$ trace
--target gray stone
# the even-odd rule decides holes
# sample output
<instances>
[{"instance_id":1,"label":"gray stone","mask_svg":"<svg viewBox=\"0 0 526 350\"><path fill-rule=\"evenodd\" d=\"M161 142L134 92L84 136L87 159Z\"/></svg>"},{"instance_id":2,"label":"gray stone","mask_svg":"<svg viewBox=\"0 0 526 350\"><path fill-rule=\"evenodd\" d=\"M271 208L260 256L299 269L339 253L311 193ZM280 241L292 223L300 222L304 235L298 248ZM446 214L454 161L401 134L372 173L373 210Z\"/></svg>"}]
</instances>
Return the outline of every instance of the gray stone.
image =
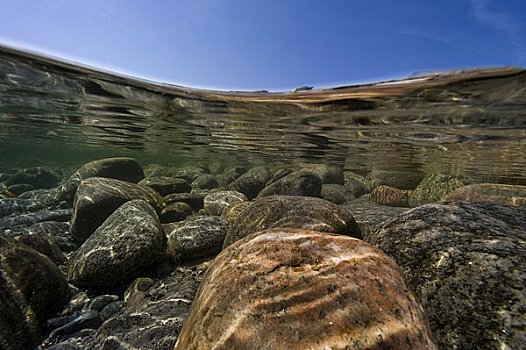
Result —
<instances>
[{"instance_id":1,"label":"gray stone","mask_svg":"<svg viewBox=\"0 0 526 350\"><path fill-rule=\"evenodd\" d=\"M185 179L172 177L162 176L157 176L155 177L151 177L144 179L139 182L140 185L147 186L153 189L161 195L165 196L172 193L185 193L190 192L192 188L188 182Z\"/></svg>"},{"instance_id":2,"label":"gray stone","mask_svg":"<svg viewBox=\"0 0 526 350\"><path fill-rule=\"evenodd\" d=\"M242 175L247 172L247 168L243 166L236 166L231 168L230 168L218 176L217 177L218 183L221 187L225 188L226 187L235 180Z\"/></svg>"},{"instance_id":3,"label":"gray stone","mask_svg":"<svg viewBox=\"0 0 526 350\"><path fill-rule=\"evenodd\" d=\"M270 174L267 168L259 166L252 168L232 182L228 187L230 189L235 190L242 193L246 195L248 199L255 198L258 194L264 187L266 183L270 178Z\"/></svg>"},{"instance_id":4,"label":"gray stone","mask_svg":"<svg viewBox=\"0 0 526 350\"><path fill-rule=\"evenodd\" d=\"M97 177L91 177L81 182L75 197L73 215L71 221L71 234L74 240L79 243L83 242L119 207L128 201L136 199L142 199L146 201L160 212L163 202L163 198L151 188L123 181L113 179Z\"/></svg>"},{"instance_id":5,"label":"gray stone","mask_svg":"<svg viewBox=\"0 0 526 350\"><path fill-rule=\"evenodd\" d=\"M375 204L367 200L363 196L349 204L344 206L351 214L357 223L363 236L365 236L375 231L383 225L387 220L391 219L404 212L409 209L400 207L383 206Z\"/></svg>"},{"instance_id":6,"label":"gray stone","mask_svg":"<svg viewBox=\"0 0 526 350\"><path fill-rule=\"evenodd\" d=\"M157 262L163 250L163 244L164 236L161 225L153 207L143 200L133 200L126 203L116 210L83 244L78 250L73 253L67 263L68 276L73 283L79 286L102 288L114 286L138 276Z\"/></svg>"},{"instance_id":7,"label":"gray stone","mask_svg":"<svg viewBox=\"0 0 526 350\"><path fill-rule=\"evenodd\" d=\"M204 197L204 209L206 214L211 215L220 216L225 208L232 204L237 203L248 200L248 198L243 194L237 191L217 191L219 192L214 192Z\"/></svg>"},{"instance_id":8,"label":"gray stone","mask_svg":"<svg viewBox=\"0 0 526 350\"><path fill-rule=\"evenodd\" d=\"M185 220L185 221L164 226L168 240L167 245L167 253L173 258L178 261L186 261L215 255L221 251L224 238L230 226L226 221L216 216L204 216Z\"/></svg>"},{"instance_id":9,"label":"gray stone","mask_svg":"<svg viewBox=\"0 0 526 350\"><path fill-rule=\"evenodd\" d=\"M371 191L368 186L366 178L360 175L350 171L344 171L344 186L350 190L357 199L366 193Z\"/></svg>"},{"instance_id":10,"label":"gray stone","mask_svg":"<svg viewBox=\"0 0 526 350\"><path fill-rule=\"evenodd\" d=\"M321 197L324 199L336 204L343 204L352 202L355 198L353 193L346 186L338 184L323 184L321 190Z\"/></svg>"},{"instance_id":11,"label":"gray stone","mask_svg":"<svg viewBox=\"0 0 526 350\"><path fill-rule=\"evenodd\" d=\"M6 190L13 194L17 197L21 195L26 192L30 191L35 190L35 187L33 185L29 184L16 184L14 185L8 186Z\"/></svg>"},{"instance_id":12,"label":"gray stone","mask_svg":"<svg viewBox=\"0 0 526 350\"><path fill-rule=\"evenodd\" d=\"M272 196L259 199L254 202L247 208L242 211L233 223L231 228L227 234L223 245L223 249L236 241L252 233L270 228L284 227L291 228L299 228L323 232L330 232L352 236L357 238L361 238L360 230L356 222L348 210L335 204L319 198L296 196Z\"/></svg>"},{"instance_id":13,"label":"gray stone","mask_svg":"<svg viewBox=\"0 0 526 350\"><path fill-rule=\"evenodd\" d=\"M159 215L161 223L168 223L181 221L192 214L192 209L187 203L181 202L175 202L169 204L165 206Z\"/></svg>"},{"instance_id":14,"label":"gray stone","mask_svg":"<svg viewBox=\"0 0 526 350\"><path fill-rule=\"evenodd\" d=\"M377 231L364 237L367 241L375 244L394 258L404 271L410 285L423 305L439 344L442 349L520 349L526 344L526 211L490 202L452 202L443 204L429 204L410 210L387 222Z\"/></svg>"},{"instance_id":15,"label":"gray stone","mask_svg":"<svg viewBox=\"0 0 526 350\"><path fill-rule=\"evenodd\" d=\"M187 315L203 274L204 269L193 267L176 267L170 276L159 281L149 288L148 292L140 302L133 306L124 308L121 312L106 320L98 331L94 342L90 343L93 349L129 350L130 349L141 350L162 349L171 350L174 346L183 323Z\"/></svg>"},{"instance_id":16,"label":"gray stone","mask_svg":"<svg viewBox=\"0 0 526 350\"><path fill-rule=\"evenodd\" d=\"M285 176L266 187L259 192L258 198L275 195L304 196L319 197L321 196L322 182L319 176L311 171L300 170Z\"/></svg>"},{"instance_id":17,"label":"gray stone","mask_svg":"<svg viewBox=\"0 0 526 350\"><path fill-rule=\"evenodd\" d=\"M58 179L57 175L43 168L39 167L32 167L19 172L11 176L4 184L9 187L9 186L17 184L27 184L31 185L35 188L44 188L46 189L51 188L57 185Z\"/></svg>"},{"instance_id":18,"label":"gray stone","mask_svg":"<svg viewBox=\"0 0 526 350\"><path fill-rule=\"evenodd\" d=\"M409 200L409 205L412 207L416 207L425 204L438 202L445 198L447 194L458 188L463 186L464 184L458 179L449 175L443 174L428 174L421 182L410 195Z\"/></svg>"},{"instance_id":19,"label":"gray stone","mask_svg":"<svg viewBox=\"0 0 526 350\"><path fill-rule=\"evenodd\" d=\"M344 176L343 169L337 166L321 165L313 165L302 168L302 170L310 171L317 175L321 180L323 184L339 184L344 185Z\"/></svg>"},{"instance_id":20,"label":"gray stone","mask_svg":"<svg viewBox=\"0 0 526 350\"><path fill-rule=\"evenodd\" d=\"M144 173L139 163L134 158L116 157L97 160L87 163L80 168L67 180L64 183L59 189L58 199L72 202L78 187L83 180L92 177L99 177L110 178L133 183L137 183L144 178Z\"/></svg>"},{"instance_id":21,"label":"gray stone","mask_svg":"<svg viewBox=\"0 0 526 350\"><path fill-rule=\"evenodd\" d=\"M10 350L21 350L32 349L40 343L42 336L42 327L46 319L58 312L66 303L70 296L70 290L64 275L49 258L24 245L15 242L10 243L0 236L0 348Z\"/></svg>"},{"instance_id":22,"label":"gray stone","mask_svg":"<svg viewBox=\"0 0 526 350\"><path fill-rule=\"evenodd\" d=\"M65 256L55 242L49 238L45 237L39 236L33 234L31 235L23 235L16 237L16 241L20 243L24 244L40 253L45 255L49 257L55 264L59 265L64 264L66 260Z\"/></svg>"},{"instance_id":23,"label":"gray stone","mask_svg":"<svg viewBox=\"0 0 526 350\"><path fill-rule=\"evenodd\" d=\"M218 187L219 185L216 176L208 174L203 174L196 178L191 184L192 189L213 189Z\"/></svg>"},{"instance_id":24,"label":"gray stone","mask_svg":"<svg viewBox=\"0 0 526 350\"><path fill-rule=\"evenodd\" d=\"M165 198L166 204L167 206L171 204L176 202L180 202L188 204L194 211L198 211L203 208L204 202L204 197L207 195L203 193L191 192L193 193L178 193L167 195Z\"/></svg>"}]
</instances>

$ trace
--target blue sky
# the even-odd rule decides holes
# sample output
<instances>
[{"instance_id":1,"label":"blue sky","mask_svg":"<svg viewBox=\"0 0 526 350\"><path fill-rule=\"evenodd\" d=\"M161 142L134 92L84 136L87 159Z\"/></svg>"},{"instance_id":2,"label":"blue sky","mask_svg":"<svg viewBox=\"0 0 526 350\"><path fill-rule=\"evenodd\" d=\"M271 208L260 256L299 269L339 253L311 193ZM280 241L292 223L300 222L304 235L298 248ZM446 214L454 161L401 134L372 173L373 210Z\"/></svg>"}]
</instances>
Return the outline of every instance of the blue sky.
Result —
<instances>
[{"instance_id":1,"label":"blue sky","mask_svg":"<svg viewBox=\"0 0 526 350\"><path fill-rule=\"evenodd\" d=\"M416 72L508 65L526 67L526 0L217 0L68 0L1 0L0 5L0 43L44 53L89 65L152 80L194 87L237 90L269 89L280 90L306 85L321 87L404 77Z\"/></svg>"}]
</instances>

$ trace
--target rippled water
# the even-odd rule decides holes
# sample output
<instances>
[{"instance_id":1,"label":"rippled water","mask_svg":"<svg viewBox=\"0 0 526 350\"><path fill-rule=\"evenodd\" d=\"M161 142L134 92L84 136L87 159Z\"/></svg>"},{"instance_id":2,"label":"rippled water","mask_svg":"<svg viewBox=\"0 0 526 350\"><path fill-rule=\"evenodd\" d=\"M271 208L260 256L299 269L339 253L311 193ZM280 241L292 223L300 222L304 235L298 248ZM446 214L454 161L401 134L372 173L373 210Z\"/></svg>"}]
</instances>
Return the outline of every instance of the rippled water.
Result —
<instances>
[{"instance_id":1,"label":"rippled water","mask_svg":"<svg viewBox=\"0 0 526 350\"><path fill-rule=\"evenodd\" d=\"M526 71L518 69L500 69L438 74L392 82L318 90L278 93L257 92L253 93L205 91L138 80L0 47L0 167L41 165L48 163L78 165L97 158L112 156L132 156L144 163L181 164L189 162L260 163L323 163L343 166L348 170L364 173L373 170L413 170L425 173L438 172L481 178L493 182L526 184Z\"/></svg>"}]
</instances>

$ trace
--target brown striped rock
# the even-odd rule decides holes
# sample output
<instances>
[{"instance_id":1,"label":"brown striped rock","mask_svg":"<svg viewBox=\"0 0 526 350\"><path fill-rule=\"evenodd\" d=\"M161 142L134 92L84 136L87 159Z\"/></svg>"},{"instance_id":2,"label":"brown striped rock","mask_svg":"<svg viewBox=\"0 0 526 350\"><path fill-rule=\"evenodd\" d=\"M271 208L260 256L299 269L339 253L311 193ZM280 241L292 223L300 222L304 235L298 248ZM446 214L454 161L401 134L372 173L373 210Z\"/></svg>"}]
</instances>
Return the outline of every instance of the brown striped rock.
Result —
<instances>
[{"instance_id":1,"label":"brown striped rock","mask_svg":"<svg viewBox=\"0 0 526 350\"><path fill-rule=\"evenodd\" d=\"M414 295L409 289L401 272L392 259L373 246L352 237L297 229L273 229L256 233L234 243L218 255L207 271L175 347L176 350L239 349L436 349L426 318Z\"/></svg>"}]
</instances>

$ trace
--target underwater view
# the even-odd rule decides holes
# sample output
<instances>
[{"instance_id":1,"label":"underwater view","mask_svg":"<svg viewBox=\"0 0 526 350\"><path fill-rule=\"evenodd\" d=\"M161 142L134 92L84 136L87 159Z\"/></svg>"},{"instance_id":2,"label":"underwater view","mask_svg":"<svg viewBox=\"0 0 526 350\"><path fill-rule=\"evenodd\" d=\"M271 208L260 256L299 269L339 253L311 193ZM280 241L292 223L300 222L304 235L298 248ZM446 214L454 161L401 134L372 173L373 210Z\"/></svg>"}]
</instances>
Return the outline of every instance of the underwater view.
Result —
<instances>
[{"instance_id":1,"label":"underwater view","mask_svg":"<svg viewBox=\"0 0 526 350\"><path fill-rule=\"evenodd\" d=\"M0 46L0 350L49 349L522 349L526 343L526 69L509 67L430 73L394 80L328 88L299 87L292 91L213 91L146 81Z\"/></svg>"}]
</instances>

